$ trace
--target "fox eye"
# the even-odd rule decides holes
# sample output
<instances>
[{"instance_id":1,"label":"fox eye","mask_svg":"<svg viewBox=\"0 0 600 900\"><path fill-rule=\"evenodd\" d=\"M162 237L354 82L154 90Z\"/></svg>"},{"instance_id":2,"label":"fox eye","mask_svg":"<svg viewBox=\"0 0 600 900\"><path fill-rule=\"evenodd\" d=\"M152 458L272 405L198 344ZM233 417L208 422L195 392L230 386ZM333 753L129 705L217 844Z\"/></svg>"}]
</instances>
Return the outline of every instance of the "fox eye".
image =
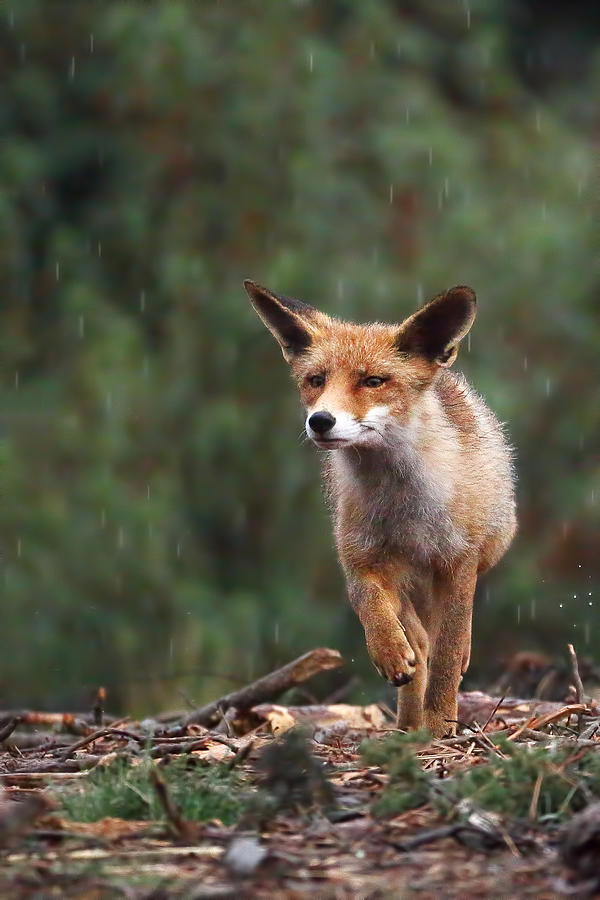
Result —
<instances>
[{"instance_id":1,"label":"fox eye","mask_svg":"<svg viewBox=\"0 0 600 900\"><path fill-rule=\"evenodd\" d=\"M366 387L371 388L375 388L379 387L383 384L386 379L380 376L369 376L364 378L362 384Z\"/></svg>"},{"instance_id":2,"label":"fox eye","mask_svg":"<svg viewBox=\"0 0 600 900\"><path fill-rule=\"evenodd\" d=\"M325 383L325 374L315 374L307 377L307 381L309 385L315 388L322 387Z\"/></svg>"}]
</instances>

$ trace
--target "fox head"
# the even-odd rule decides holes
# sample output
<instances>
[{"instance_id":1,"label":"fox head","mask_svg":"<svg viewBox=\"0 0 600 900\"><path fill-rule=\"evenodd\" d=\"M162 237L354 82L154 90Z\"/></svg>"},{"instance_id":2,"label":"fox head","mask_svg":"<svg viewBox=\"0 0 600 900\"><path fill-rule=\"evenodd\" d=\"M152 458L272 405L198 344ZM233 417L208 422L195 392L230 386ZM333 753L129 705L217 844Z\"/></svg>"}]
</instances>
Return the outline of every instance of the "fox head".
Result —
<instances>
[{"instance_id":1,"label":"fox head","mask_svg":"<svg viewBox=\"0 0 600 900\"><path fill-rule=\"evenodd\" d=\"M281 296L251 281L244 281L245 288L258 315L277 340L297 382L301 399L307 413L305 426L307 434L320 449L333 450L351 447L384 447L401 426L408 427L419 400L435 380L441 368L450 366L456 357L459 342L471 328L476 315L476 297L472 289L465 286L453 287L436 297L399 325L375 323L363 325L337 320L300 301Z\"/></svg>"}]
</instances>

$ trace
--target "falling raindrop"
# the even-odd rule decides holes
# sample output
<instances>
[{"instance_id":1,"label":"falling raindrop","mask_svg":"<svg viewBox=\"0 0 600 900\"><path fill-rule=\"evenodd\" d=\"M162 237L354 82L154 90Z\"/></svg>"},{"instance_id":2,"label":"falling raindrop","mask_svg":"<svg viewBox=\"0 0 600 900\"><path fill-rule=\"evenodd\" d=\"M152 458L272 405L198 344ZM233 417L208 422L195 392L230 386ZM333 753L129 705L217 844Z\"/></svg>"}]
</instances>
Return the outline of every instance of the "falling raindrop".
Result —
<instances>
[{"instance_id":1,"label":"falling raindrop","mask_svg":"<svg viewBox=\"0 0 600 900\"><path fill-rule=\"evenodd\" d=\"M549 397L551 392L552 387L551 383L551 379L550 377L546 377L545 382L545 392L547 397Z\"/></svg>"},{"instance_id":2,"label":"falling raindrop","mask_svg":"<svg viewBox=\"0 0 600 900\"><path fill-rule=\"evenodd\" d=\"M102 529L104 529L106 524L106 512L105 508L101 508L100 520L100 524Z\"/></svg>"},{"instance_id":3,"label":"falling raindrop","mask_svg":"<svg viewBox=\"0 0 600 900\"><path fill-rule=\"evenodd\" d=\"M102 255L102 246L100 241L98 241L97 246L97 251L98 257L101 257Z\"/></svg>"},{"instance_id":4,"label":"falling raindrop","mask_svg":"<svg viewBox=\"0 0 600 900\"><path fill-rule=\"evenodd\" d=\"M151 495L151 489L150 484L147 484L147 499L149 502Z\"/></svg>"},{"instance_id":5,"label":"falling raindrop","mask_svg":"<svg viewBox=\"0 0 600 900\"><path fill-rule=\"evenodd\" d=\"M182 549L181 547L181 543L179 542L177 542L176 547L176 556L178 559L181 558Z\"/></svg>"},{"instance_id":6,"label":"falling raindrop","mask_svg":"<svg viewBox=\"0 0 600 900\"><path fill-rule=\"evenodd\" d=\"M370 41L369 48L369 56L372 61L375 57L375 43L374 41Z\"/></svg>"},{"instance_id":7,"label":"falling raindrop","mask_svg":"<svg viewBox=\"0 0 600 900\"><path fill-rule=\"evenodd\" d=\"M75 56L72 56L70 61L69 72L69 80L74 80L76 64Z\"/></svg>"},{"instance_id":8,"label":"falling raindrop","mask_svg":"<svg viewBox=\"0 0 600 900\"><path fill-rule=\"evenodd\" d=\"M390 183L389 190L389 201L390 205L392 205L394 201L394 185Z\"/></svg>"},{"instance_id":9,"label":"falling raindrop","mask_svg":"<svg viewBox=\"0 0 600 900\"><path fill-rule=\"evenodd\" d=\"M535 621L536 615L536 602L535 598L532 598L530 606L530 618Z\"/></svg>"},{"instance_id":10,"label":"falling raindrop","mask_svg":"<svg viewBox=\"0 0 600 900\"><path fill-rule=\"evenodd\" d=\"M526 371L528 370L528 358L529 357L525 356L523 358L523 370Z\"/></svg>"},{"instance_id":11,"label":"falling raindrop","mask_svg":"<svg viewBox=\"0 0 600 900\"><path fill-rule=\"evenodd\" d=\"M95 44L94 38L94 34L90 32L90 53L94 53L94 42Z\"/></svg>"},{"instance_id":12,"label":"falling raindrop","mask_svg":"<svg viewBox=\"0 0 600 900\"><path fill-rule=\"evenodd\" d=\"M314 63L313 52L309 53L309 72L312 73L314 68Z\"/></svg>"},{"instance_id":13,"label":"falling raindrop","mask_svg":"<svg viewBox=\"0 0 600 900\"><path fill-rule=\"evenodd\" d=\"M60 277L60 265L58 261L56 261L55 266L55 278L57 282L59 281Z\"/></svg>"},{"instance_id":14,"label":"falling raindrop","mask_svg":"<svg viewBox=\"0 0 600 900\"><path fill-rule=\"evenodd\" d=\"M428 153L428 163L431 168L433 161L433 148L429 146Z\"/></svg>"},{"instance_id":15,"label":"falling raindrop","mask_svg":"<svg viewBox=\"0 0 600 900\"><path fill-rule=\"evenodd\" d=\"M112 411L112 392L107 392L105 396L105 399L106 411L109 415Z\"/></svg>"},{"instance_id":16,"label":"falling raindrop","mask_svg":"<svg viewBox=\"0 0 600 900\"><path fill-rule=\"evenodd\" d=\"M19 372L17 369L15 372L14 382L15 390L19 390L19 383L20 381L19 376Z\"/></svg>"},{"instance_id":17,"label":"falling raindrop","mask_svg":"<svg viewBox=\"0 0 600 900\"><path fill-rule=\"evenodd\" d=\"M146 302L146 297L145 290L140 291L140 301L139 299L140 307L140 311L142 314L145 312Z\"/></svg>"},{"instance_id":18,"label":"falling raindrop","mask_svg":"<svg viewBox=\"0 0 600 900\"><path fill-rule=\"evenodd\" d=\"M118 530L118 537L117 541L119 549L123 549L125 541L124 529L121 525Z\"/></svg>"},{"instance_id":19,"label":"falling raindrop","mask_svg":"<svg viewBox=\"0 0 600 900\"><path fill-rule=\"evenodd\" d=\"M337 295L339 299L343 299L345 290L345 285L344 280L340 278L337 282Z\"/></svg>"},{"instance_id":20,"label":"falling raindrop","mask_svg":"<svg viewBox=\"0 0 600 900\"><path fill-rule=\"evenodd\" d=\"M517 624L520 625L521 617L521 606L519 603L517 606Z\"/></svg>"},{"instance_id":21,"label":"falling raindrop","mask_svg":"<svg viewBox=\"0 0 600 900\"><path fill-rule=\"evenodd\" d=\"M78 322L78 326L79 338L83 339L85 335L85 327L84 316L80 314Z\"/></svg>"},{"instance_id":22,"label":"falling raindrop","mask_svg":"<svg viewBox=\"0 0 600 900\"><path fill-rule=\"evenodd\" d=\"M275 644L279 644L279 636L280 632L279 627L279 623L277 622L274 627L274 638Z\"/></svg>"},{"instance_id":23,"label":"falling raindrop","mask_svg":"<svg viewBox=\"0 0 600 900\"><path fill-rule=\"evenodd\" d=\"M471 333L469 332L467 336L467 352L470 353L471 351Z\"/></svg>"},{"instance_id":24,"label":"falling raindrop","mask_svg":"<svg viewBox=\"0 0 600 900\"><path fill-rule=\"evenodd\" d=\"M17 538L17 544L16 553L18 558L22 557L21 556L22 550L22 543L21 538Z\"/></svg>"}]
</instances>

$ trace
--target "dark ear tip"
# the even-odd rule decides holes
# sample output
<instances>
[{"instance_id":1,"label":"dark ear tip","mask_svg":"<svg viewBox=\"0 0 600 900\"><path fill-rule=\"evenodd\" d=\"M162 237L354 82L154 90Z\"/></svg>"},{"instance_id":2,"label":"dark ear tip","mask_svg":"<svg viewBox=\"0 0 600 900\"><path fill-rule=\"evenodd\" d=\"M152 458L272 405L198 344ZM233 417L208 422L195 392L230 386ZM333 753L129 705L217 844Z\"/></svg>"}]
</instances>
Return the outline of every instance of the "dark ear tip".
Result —
<instances>
[{"instance_id":1,"label":"dark ear tip","mask_svg":"<svg viewBox=\"0 0 600 900\"><path fill-rule=\"evenodd\" d=\"M446 296L460 297L472 305L476 305L477 301L475 291L470 287L466 285L458 285L451 288L446 292Z\"/></svg>"},{"instance_id":2,"label":"dark ear tip","mask_svg":"<svg viewBox=\"0 0 600 900\"><path fill-rule=\"evenodd\" d=\"M244 279L243 283L246 290L249 294L253 291L258 289L259 285L251 279Z\"/></svg>"}]
</instances>

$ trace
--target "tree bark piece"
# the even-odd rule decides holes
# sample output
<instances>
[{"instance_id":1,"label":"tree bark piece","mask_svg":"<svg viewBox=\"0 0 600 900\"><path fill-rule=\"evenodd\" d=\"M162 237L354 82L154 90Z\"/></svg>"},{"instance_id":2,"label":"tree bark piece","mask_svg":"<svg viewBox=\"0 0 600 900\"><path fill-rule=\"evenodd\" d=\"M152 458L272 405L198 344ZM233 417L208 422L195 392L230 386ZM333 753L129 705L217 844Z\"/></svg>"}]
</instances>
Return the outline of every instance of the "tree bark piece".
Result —
<instances>
[{"instance_id":1,"label":"tree bark piece","mask_svg":"<svg viewBox=\"0 0 600 900\"><path fill-rule=\"evenodd\" d=\"M183 723L187 725L192 724L214 725L219 722L226 710L233 706L242 711L250 709L254 706L274 698L288 689L309 679L318 673L338 667L344 663L339 651L327 648L317 648L307 653L250 684L195 710L184 718Z\"/></svg>"}]
</instances>

